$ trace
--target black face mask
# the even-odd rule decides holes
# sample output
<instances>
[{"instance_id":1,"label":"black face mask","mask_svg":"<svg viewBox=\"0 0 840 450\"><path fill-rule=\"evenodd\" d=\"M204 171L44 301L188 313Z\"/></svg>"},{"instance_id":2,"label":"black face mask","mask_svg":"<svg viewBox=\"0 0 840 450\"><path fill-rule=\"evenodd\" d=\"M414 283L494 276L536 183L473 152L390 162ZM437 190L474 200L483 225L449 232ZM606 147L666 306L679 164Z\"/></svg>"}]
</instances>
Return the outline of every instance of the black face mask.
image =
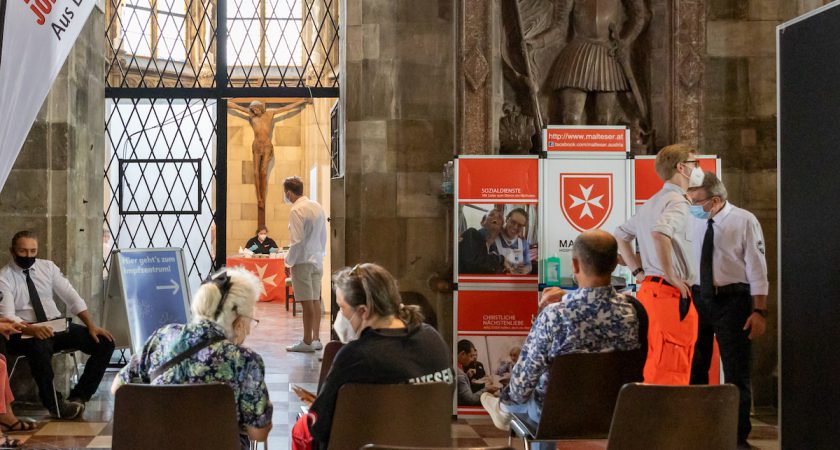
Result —
<instances>
[{"instance_id":1,"label":"black face mask","mask_svg":"<svg viewBox=\"0 0 840 450\"><path fill-rule=\"evenodd\" d=\"M23 269L28 269L35 263L36 259L35 257L29 257L14 255L14 260L17 265Z\"/></svg>"}]
</instances>

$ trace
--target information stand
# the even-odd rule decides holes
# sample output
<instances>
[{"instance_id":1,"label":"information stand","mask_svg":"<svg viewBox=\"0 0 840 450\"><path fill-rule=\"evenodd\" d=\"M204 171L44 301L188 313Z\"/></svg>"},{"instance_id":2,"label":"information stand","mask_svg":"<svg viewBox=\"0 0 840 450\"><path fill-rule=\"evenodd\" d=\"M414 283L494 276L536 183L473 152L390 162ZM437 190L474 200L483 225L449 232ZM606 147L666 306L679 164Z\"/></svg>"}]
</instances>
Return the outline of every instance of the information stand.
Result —
<instances>
[{"instance_id":1,"label":"information stand","mask_svg":"<svg viewBox=\"0 0 840 450\"><path fill-rule=\"evenodd\" d=\"M182 249L178 248L117 249L112 255L104 309L104 327L114 335L116 348L130 348L134 354L139 353L148 337L161 326L172 323L186 323L190 318L189 305L190 295L186 277Z\"/></svg>"}]
</instances>

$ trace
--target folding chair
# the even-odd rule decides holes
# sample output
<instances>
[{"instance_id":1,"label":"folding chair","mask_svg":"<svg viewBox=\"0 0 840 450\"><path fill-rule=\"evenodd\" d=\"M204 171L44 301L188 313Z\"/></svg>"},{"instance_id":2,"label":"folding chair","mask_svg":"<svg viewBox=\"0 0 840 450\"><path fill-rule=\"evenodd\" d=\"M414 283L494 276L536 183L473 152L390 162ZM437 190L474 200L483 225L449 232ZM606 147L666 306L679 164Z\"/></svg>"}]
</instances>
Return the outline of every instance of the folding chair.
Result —
<instances>
[{"instance_id":1,"label":"folding chair","mask_svg":"<svg viewBox=\"0 0 840 450\"><path fill-rule=\"evenodd\" d=\"M375 443L381 445L409 445L429 447L443 447L451 445L451 426L453 386L442 383L429 383L425 384L347 384L340 388L330 434L329 450L357 449L363 445Z\"/></svg>"},{"instance_id":2,"label":"folding chair","mask_svg":"<svg viewBox=\"0 0 840 450\"><path fill-rule=\"evenodd\" d=\"M736 448L737 444L739 390L733 385L712 385L670 386L633 383L625 386L620 391L609 433L607 450L731 450Z\"/></svg>"},{"instance_id":3,"label":"folding chair","mask_svg":"<svg viewBox=\"0 0 840 450\"><path fill-rule=\"evenodd\" d=\"M539 423L532 422L526 413L514 414L511 421L511 438L515 435L523 439L527 450L531 441L554 441L572 439L590 439L605 438L608 434L613 411L619 391L624 384L643 380L643 369L645 361L645 352L641 350L607 352L603 353L583 353L558 356L554 361L550 369L549 383Z\"/></svg>"}]
</instances>

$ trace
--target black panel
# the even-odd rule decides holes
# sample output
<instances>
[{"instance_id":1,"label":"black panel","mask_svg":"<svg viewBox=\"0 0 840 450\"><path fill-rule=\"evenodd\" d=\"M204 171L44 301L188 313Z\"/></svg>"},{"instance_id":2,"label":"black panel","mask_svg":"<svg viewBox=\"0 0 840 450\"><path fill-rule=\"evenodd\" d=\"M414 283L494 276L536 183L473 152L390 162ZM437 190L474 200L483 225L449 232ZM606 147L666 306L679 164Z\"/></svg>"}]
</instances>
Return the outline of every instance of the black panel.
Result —
<instances>
[{"instance_id":1,"label":"black panel","mask_svg":"<svg viewBox=\"0 0 840 450\"><path fill-rule=\"evenodd\" d=\"M838 447L836 434L840 426L840 362L837 347L840 342L840 239L837 232L840 221L840 210L836 206L840 197L840 31L840 7L835 7L788 27L780 33L780 152L779 156L781 259L780 293L781 327L781 413L782 449L825 449Z\"/></svg>"}]
</instances>

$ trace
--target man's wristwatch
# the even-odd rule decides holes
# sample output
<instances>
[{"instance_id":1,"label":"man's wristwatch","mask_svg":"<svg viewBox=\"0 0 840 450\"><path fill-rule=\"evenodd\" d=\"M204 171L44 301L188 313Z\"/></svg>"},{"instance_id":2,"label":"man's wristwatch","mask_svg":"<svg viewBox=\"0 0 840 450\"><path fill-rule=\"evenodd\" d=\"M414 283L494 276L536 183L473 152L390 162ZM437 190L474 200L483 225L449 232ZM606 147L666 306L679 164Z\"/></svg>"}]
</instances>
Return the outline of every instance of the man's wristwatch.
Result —
<instances>
[{"instance_id":1,"label":"man's wristwatch","mask_svg":"<svg viewBox=\"0 0 840 450\"><path fill-rule=\"evenodd\" d=\"M644 272L643 268L641 267L640 267L636 269L631 273L633 277L635 277L640 273Z\"/></svg>"},{"instance_id":2,"label":"man's wristwatch","mask_svg":"<svg viewBox=\"0 0 840 450\"><path fill-rule=\"evenodd\" d=\"M768 310L765 309L755 308L753 309L753 313L757 313L761 315L762 317L767 318L768 314Z\"/></svg>"}]
</instances>

